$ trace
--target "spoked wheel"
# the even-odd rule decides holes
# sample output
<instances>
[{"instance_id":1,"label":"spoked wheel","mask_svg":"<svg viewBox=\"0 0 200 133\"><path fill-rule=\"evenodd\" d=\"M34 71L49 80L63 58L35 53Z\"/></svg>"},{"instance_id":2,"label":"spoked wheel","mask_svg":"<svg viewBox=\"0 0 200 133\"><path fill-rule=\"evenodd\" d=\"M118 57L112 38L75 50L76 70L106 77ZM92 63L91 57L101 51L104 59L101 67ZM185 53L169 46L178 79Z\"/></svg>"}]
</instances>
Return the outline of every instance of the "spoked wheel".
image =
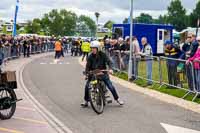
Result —
<instances>
[{"instance_id":1,"label":"spoked wheel","mask_svg":"<svg viewBox=\"0 0 200 133\"><path fill-rule=\"evenodd\" d=\"M3 120L9 119L14 115L16 108L16 102L13 101L16 101L17 97L16 99L16 95L13 89L11 89L1 88L0 91L0 119Z\"/></svg>"},{"instance_id":2,"label":"spoked wheel","mask_svg":"<svg viewBox=\"0 0 200 133\"><path fill-rule=\"evenodd\" d=\"M104 103L103 96L99 89L91 89L89 94L90 96L90 102L93 109L97 114L102 114L104 109Z\"/></svg>"}]
</instances>

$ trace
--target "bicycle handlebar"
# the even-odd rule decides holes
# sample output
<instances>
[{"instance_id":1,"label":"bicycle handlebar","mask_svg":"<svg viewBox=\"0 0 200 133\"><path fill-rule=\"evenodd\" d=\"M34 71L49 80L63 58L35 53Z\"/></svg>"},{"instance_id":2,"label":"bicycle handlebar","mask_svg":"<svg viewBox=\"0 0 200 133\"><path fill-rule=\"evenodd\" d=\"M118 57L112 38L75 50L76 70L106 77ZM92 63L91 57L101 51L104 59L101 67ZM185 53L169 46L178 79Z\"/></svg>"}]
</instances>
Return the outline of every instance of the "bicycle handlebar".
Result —
<instances>
[{"instance_id":1,"label":"bicycle handlebar","mask_svg":"<svg viewBox=\"0 0 200 133\"><path fill-rule=\"evenodd\" d=\"M84 70L83 75L87 75L90 74L88 75L93 74L98 75L100 73L105 72L109 72L109 70L101 70L97 69L97 70L90 71L86 73Z\"/></svg>"}]
</instances>

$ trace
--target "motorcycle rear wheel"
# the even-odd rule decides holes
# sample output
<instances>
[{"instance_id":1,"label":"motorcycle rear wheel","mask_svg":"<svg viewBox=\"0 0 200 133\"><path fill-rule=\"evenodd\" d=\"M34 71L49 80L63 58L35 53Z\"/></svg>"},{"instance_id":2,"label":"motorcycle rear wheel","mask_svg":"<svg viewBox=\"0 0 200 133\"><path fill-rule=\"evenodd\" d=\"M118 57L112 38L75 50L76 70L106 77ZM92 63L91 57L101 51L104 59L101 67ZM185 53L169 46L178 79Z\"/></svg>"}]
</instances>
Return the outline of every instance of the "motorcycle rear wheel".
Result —
<instances>
[{"instance_id":1,"label":"motorcycle rear wheel","mask_svg":"<svg viewBox=\"0 0 200 133\"><path fill-rule=\"evenodd\" d=\"M5 103L0 103L0 107L1 106L0 108L5 108L3 107L6 106L7 106L5 110L0 110L0 119L2 120L6 120L11 118L14 114L16 110L16 102L15 102L17 98L14 90L12 89L2 88L4 89L0 89L0 99L7 97L9 99L3 102Z\"/></svg>"}]
</instances>

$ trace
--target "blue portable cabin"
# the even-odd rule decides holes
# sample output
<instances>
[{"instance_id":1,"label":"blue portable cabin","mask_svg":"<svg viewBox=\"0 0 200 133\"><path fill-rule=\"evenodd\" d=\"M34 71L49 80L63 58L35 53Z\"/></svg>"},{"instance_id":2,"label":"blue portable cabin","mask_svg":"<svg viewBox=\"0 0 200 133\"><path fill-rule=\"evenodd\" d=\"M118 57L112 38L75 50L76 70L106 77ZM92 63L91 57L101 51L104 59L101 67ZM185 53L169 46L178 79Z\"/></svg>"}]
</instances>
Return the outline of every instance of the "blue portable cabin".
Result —
<instances>
[{"instance_id":1,"label":"blue portable cabin","mask_svg":"<svg viewBox=\"0 0 200 133\"><path fill-rule=\"evenodd\" d=\"M153 50L153 54L156 55L165 53L164 52L164 44L165 40L173 40L173 31L174 27L172 25L150 24L142 24L138 23L133 25L133 36L136 36L140 44L140 47L142 47L141 42L141 38L143 37L147 37L148 41L151 45ZM130 36L130 24L114 24L113 27L113 33L117 34L117 35L122 37L125 38L126 36Z\"/></svg>"}]
</instances>

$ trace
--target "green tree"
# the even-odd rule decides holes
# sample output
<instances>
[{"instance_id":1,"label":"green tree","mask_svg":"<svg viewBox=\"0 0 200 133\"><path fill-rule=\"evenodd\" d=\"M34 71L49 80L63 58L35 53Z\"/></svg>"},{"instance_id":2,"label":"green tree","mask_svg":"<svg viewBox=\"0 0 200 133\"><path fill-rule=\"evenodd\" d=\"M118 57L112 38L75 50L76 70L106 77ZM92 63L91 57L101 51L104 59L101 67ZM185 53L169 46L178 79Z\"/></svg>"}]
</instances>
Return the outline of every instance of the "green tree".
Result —
<instances>
[{"instance_id":1,"label":"green tree","mask_svg":"<svg viewBox=\"0 0 200 133\"><path fill-rule=\"evenodd\" d=\"M106 22L104 26L106 28L107 28L111 30L113 26L113 24L116 23L110 20Z\"/></svg>"},{"instance_id":2,"label":"green tree","mask_svg":"<svg viewBox=\"0 0 200 133\"><path fill-rule=\"evenodd\" d=\"M145 23L149 24L153 23L153 19L151 15L143 13L141 13L140 16L136 17L135 20L136 22L141 23Z\"/></svg>"},{"instance_id":3,"label":"green tree","mask_svg":"<svg viewBox=\"0 0 200 133\"><path fill-rule=\"evenodd\" d=\"M28 33L40 33L41 30L40 19L34 19L33 21L29 21L26 27L25 26L25 31Z\"/></svg>"},{"instance_id":4,"label":"green tree","mask_svg":"<svg viewBox=\"0 0 200 133\"><path fill-rule=\"evenodd\" d=\"M47 14L45 14L41 21L41 26L43 30L44 30L46 34L49 34L59 36L63 36L67 35L70 36L75 34L75 30L74 29L76 28L77 16L76 14L70 11L68 11L64 9L59 11L55 9L52 10L52 11Z\"/></svg>"},{"instance_id":5,"label":"green tree","mask_svg":"<svg viewBox=\"0 0 200 133\"><path fill-rule=\"evenodd\" d=\"M64 10L64 9L60 11L60 14L63 19L62 22L63 20L62 26L63 28L61 36L62 35L69 35L71 36L75 34L75 30L77 21L78 18L76 14L70 11Z\"/></svg>"},{"instance_id":6,"label":"green tree","mask_svg":"<svg viewBox=\"0 0 200 133\"><path fill-rule=\"evenodd\" d=\"M199 18L200 20L200 1L198 1L196 5L196 7L193 11L190 16L190 26L192 27L196 27L197 26L197 22Z\"/></svg>"},{"instance_id":7,"label":"green tree","mask_svg":"<svg viewBox=\"0 0 200 133\"><path fill-rule=\"evenodd\" d=\"M82 24L82 31L86 30L84 31L86 32L90 32L85 34L88 34L84 36L94 36L96 32L96 26L95 21L90 18L90 17L83 15L81 15L78 20L78 24Z\"/></svg>"},{"instance_id":8,"label":"green tree","mask_svg":"<svg viewBox=\"0 0 200 133\"><path fill-rule=\"evenodd\" d=\"M127 24L128 22L128 18L126 18L123 20L123 24Z\"/></svg>"},{"instance_id":9,"label":"green tree","mask_svg":"<svg viewBox=\"0 0 200 133\"><path fill-rule=\"evenodd\" d=\"M154 21L153 19L154 23L159 24L168 24L168 16L166 15L161 16L163 15L161 15L157 18L159 19L154 19Z\"/></svg>"},{"instance_id":10,"label":"green tree","mask_svg":"<svg viewBox=\"0 0 200 133\"><path fill-rule=\"evenodd\" d=\"M180 31L187 27L188 24L186 23L188 22L186 14L186 10L182 5L180 0L174 0L172 1L171 2L169 7L168 5L168 20L170 24L174 25L176 30Z\"/></svg>"}]
</instances>

